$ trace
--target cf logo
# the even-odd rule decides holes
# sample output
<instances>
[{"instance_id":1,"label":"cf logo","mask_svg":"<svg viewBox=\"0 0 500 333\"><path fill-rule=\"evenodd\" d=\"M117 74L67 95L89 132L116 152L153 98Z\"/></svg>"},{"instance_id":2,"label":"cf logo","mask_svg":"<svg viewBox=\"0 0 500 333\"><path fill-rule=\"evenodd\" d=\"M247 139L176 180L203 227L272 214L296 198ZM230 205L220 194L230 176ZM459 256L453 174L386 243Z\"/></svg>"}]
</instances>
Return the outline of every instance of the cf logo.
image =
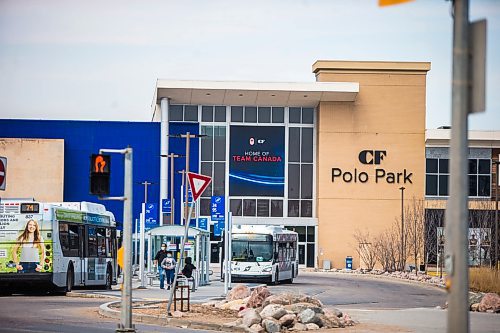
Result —
<instances>
[{"instance_id":1,"label":"cf logo","mask_svg":"<svg viewBox=\"0 0 500 333\"><path fill-rule=\"evenodd\" d=\"M376 164L376 165L380 164L383 159L387 154L386 151L372 150L364 150L359 153L359 161L363 164Z\"/></svg>"}]
</instances>

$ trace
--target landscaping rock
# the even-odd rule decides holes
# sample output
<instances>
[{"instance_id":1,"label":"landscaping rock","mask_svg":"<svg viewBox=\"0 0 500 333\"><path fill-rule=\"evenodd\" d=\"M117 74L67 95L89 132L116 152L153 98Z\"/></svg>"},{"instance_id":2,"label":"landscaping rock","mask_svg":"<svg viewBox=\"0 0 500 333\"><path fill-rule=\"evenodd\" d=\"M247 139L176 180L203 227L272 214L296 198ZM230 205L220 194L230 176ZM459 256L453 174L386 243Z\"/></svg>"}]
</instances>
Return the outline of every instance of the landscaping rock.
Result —
<instances>
[{"instance_id":1,"label":"landscaping rock","mask_svg":"<svg viewBox=\"0 0 500 333\"><path fill-rule=\"evenodd\" d=\"M263 303L265 299L271 295L267 287L263 286L262 287L258 287L253 290L250 295L250 297L246 304L247 307L252 308L256 308L262 306Z\"/></svg>"},{"instance_id":2,"label":"landscaping rock","mask_svg":"<svg viewBox=\"0 0 500 333\"><path fill-rule=\"evenodd\" d=\"M237 316L239 317L237 318L243 318L246 313L251 310L255 310L253 309L246 308L244 309L239 311Z\"/></svg>"},{"instance_id":3,"label":"landscaping rock","mask_svg":"<svg viewBox=\"0 0 500 333\"><path fill-rule=\"evenodd\" d=\"M288 294L276 295L272 295L266 298L266 299L263 303L264 307L269 304L273 304L290 305L296 303L311 303L321 308L322 304L320 300L314 297L303 294L299 294L287 293Z\"/></svg>"},{"instance_id":4,"label":"landscaping rock","mask_svg":"<svg viewBox=\"0 0 500 333\"><path fill-rule=\"evenodd\" d=\"M221 305L220 308L223 309L228 309L232 310L239 311L242 309L240 308L245 308L246 304L243 299L237 299L232 301L231 301Z\"/></svg>"},{"instance_id":5,"label":"landscaping rock","mask_svg":"<svg viewBox=\"0 0 500 333\"><path fill-rule=\"evenodd\" d=\"M329 317L328 317L324 314L316 314L316 316L318 321L316 322L320 328L336 328L343 327L343 324L340 323L339 318L335 316Z\"/></svg>"},{"instance_id":6,"label":"landscaping rock","mask_svg":"<svg viewBox=\"0 0 500 333\"><path fill-rule=\"evenodd\" d=\"M305 324L307 328L307 330L318 330L320 328L317 324L313 323L307 323L309 324Z\"/></svg>"},{"instance_id":7,"label":"landscaping rock","mask_svg":"<svg viewBox=\"0 0 500 333\"><path fill-rule=\"evenodd\" d=\"M301 322L305 324L311 323L315 323L319 322L319 318L316 316L316 312L309 308L308 308L304 310L297 315L297 319Z\"/></svg>"},{"instance_id":8,"label":"landscaping rock","mask_svg":"<svg viewBox=\"0 0 500 333\"><path fill-rule=\"evenodd\" d=\"M257 333L265 333L265 329L259 324L255 324L250 327L250 329L251 331Z\"/></svg>"},{"instance_id":9,"label":"landscaping rock","mask_svg":"<svg viewBox=\"0 0 500 333\"><path fill-rule=\"evenodd\" d=\"M279 319L279 322L282 327L290 327L295 323L296 317L294 314L286 314Z\"/></svg>"},{"instance_id":10,"label":"landscaping rock","mask_svg":"<svg viewBox=\"0 0 500 333\"><path fill-rule=\"evenodd\" d=\"M479 293L469 292L469 307L473 306L471 304L480 303L483 297L484 297L484 293Z\"/></svg>"},{"instance_id":11,"label":"landscaping rock","mask_svg":"<svg viewBox=\"0 0 500 333\"><path fill-rule=\"evenodd\" d=\"M296 314L300 313L301 312L306 309L310 309L314 311L316 313L324 313L323 309L322 308L310 303L295 303L297 304L286 305L284 308L287 310L291 311Z\"/></svg>"},{"instance_id":12,"label":"landscaping rock","mask_svg":"<svg viewBox=\"0 0 500 333\"><path fill-rule=\"evenodd\" d=\"M343 314L339 309L335 308L324 308L324 314L328 316L326 317L330 317L334 316L340 318L344 315Z\"/></svg>"},{"instance_id":13,"label":"landscaping rock","mask_svg":"<svg viewBox=\"0 0 500 333\"><path fill-rule=\"evenodd\" d=\"M498 294L494 293L486 293L480 302L478 308L479 312L485 312L489 310L491 310L491 312L500 312L500 297Z\"/></svg>"},{"instance_id":14,"label":"landscaping rock","mask_svg":"<svg viewBox=\"0 0 500 333\"><path fill-rule=\"evenodd\" d=\"M242 284L236 284L231 290L228 294L226 298L226 300L231 301L239 299L243 299L249 296L250 296L250 290L246 285Z\"/></svg>"},{"instance_id":15,"label":"landscaping rock","mask_svg":"<svg viewBox=\"0 0 500 333\"><path fill-rule=\"evenodd\" d=\"M281 327L278 321L274 319L270 318L267 318L263 320L261 326L269 333L273 333L280 332L281 328Z\"/></svg>"},{"instance_id":16,"label":"landscaping rock","mask_svg":"<svg viewBox=\"0 0 500 333\"><path fill-rule=\"evenodd\" d=\"M258 312L254 309L248 309L248 311L246 311L242 319L242 322L245 326L250 327L255 324L259 324L260 323L262 318L261 317Z\"/></svg>"},{"instance_id":17,"label":"landscaping rock","mask_svg":"<svg viewBox=\"0 0 500 333\"><path fill-rule=\"evenodd\" d=\"M279 319L283 316L287 314L287 312L283 306L279 304L270 304L263 308L264 309L260 312L260 316L263 318L270 318Z\"/></svg>"},{"instance_id":18,"label":"landscaping rock","mask_svg":"<svg viewBox=\"0 0 500 333\"><path fill-rule=\"evenodd\" d=\"M297 322L298 323L295 323L293 327L289 330L292 331L303 331L307 330L307 326L305 324Z\"/></svg>"},{"instance_id":19,"label":"landscaping rock","mask_svg":"<svg viewBox=\"0 0 500 333\"><path fill-rule=\"evenodd\" d=\"M479 304L481 303L475 303L470 306L470 311L478 311L479 309Z\"/></svg>"}]
</instances>

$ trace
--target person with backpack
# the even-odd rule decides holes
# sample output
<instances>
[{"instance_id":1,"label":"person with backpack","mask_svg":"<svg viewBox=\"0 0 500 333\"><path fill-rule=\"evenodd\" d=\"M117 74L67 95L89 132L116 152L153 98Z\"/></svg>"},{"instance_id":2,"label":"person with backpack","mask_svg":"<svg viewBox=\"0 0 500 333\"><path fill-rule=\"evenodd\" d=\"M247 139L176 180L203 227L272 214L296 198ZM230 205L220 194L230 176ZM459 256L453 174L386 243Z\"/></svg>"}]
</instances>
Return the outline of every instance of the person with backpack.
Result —
<instances>
[{"instance_id":1,"label":"person with backpack","mask_svg":"<svg viewBox=\"0 0 500 333\"><path fill-rule=\"evenodd\" d=\"M164 270L166 277L168 286L167 290L171 290L170 289L174 279L176 263L175 259L172 257L172 253L171 252L167 252L167 256L165 257L161 263L161 266Z\"/></svg>"},{"instance_id":2,"label":"person with backpack","mask_svg":"<svg viewBox=\"0 0 500 333\"><path fill-rule=\"evenodd\" d=\"M187 278L191 278L192 276L193 270L196 270L196 268L192 263L192 258L190 257L186 257L185 265L183 269L182 270L182 274Z\"/></svg>"}]
</instances>

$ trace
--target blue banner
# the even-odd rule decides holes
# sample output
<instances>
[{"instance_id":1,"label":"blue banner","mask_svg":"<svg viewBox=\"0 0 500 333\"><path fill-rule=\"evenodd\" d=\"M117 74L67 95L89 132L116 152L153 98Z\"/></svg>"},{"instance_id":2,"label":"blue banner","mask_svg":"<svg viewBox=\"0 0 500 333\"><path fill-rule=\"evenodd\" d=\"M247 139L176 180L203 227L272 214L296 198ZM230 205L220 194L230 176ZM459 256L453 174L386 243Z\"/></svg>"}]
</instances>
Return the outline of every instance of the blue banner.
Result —
<instances>
[{"instance_id":1,"label":"blue banner","mask_svg":"<svg viewBox=\"0 0 500 333\"><path fill-rule=\"evenodd\" d=\"M148 230L150 229L158 226L158 213L157 204L153 203L148 203L146 204L145 215L145 229Z\"/></svg>"},{"instance_id":2,"label":"blue banner","mask_svg":"<svg viewBox=\"0 0 500 333\"><path fill-rule=\"evenodd\" d=\"M214 225L214 236L216 237L220 237L221 235L222 228L221 230L219 223L217 221Z\"/></svg>"},{"instance_id":3,"label":"blue banner","mask_svg":"<svg viewBox=\"0 0 500 333\"><path fill-rule=\"evenodd\" d=\"M229 194L232 196L265 196L284 197L285 164L285 128L282 126L240 126L234 125L230 127L230 162L229 169Z\"/></svg>"},{"instance_id":4,"label":"blue banner","mask_svg":"<svg viewBox=\"0 0 500 333\"><path fill-rule=\"evenodd\" d=\"M223 221L225 218L225 197L223 196L212 196L211 199L211 220L214 221Z\"/></svg>"},{"instance_id":5,"label":"blue banner","mask_svg":"<svg viewBox=\"0 0 500 333\"><path fill-rule=\"evenodd\" d=\"M199 218L198 221L198 228L204 230L208 230L208 218Z\"/></svg>"},{"instance_id":6,"label":"blue banner","mask_svg":"<svg viewBox=\"0 0 500 333\"><path fill-rule=\"evenodd\" d=\"M171 200L169 199L162 199L162 209L163 213L171 214Z\"/></svg>"}]
</instances>

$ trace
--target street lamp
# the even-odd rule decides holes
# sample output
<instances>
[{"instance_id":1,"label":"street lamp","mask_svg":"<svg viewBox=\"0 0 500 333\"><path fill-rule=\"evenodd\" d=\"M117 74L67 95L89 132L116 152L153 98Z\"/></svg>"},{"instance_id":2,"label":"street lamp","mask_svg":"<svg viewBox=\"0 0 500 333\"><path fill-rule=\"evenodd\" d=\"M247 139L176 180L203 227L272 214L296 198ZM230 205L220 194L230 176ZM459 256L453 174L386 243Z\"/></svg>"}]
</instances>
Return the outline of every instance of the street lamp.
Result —
<instances>
[{"instance_id":1,"label":"street lamp","mask_svg":"<svg viewBox=\"0 0 500 333\"><path fill-rule=\"evenodd\" d=\"M399 188L401 191L401 271L404 271L404 193L405 187L401 187Z\"/></svg>"},{"instance_id":2,"label":"street lamp","mask_svg":"<svg viewBox=\"0 0 500 333\"><path fill-rule=\"evenodd\" d=\"M160 155L161 157L165 157L170 158L170 204L171 208L170 217L170 224L173 225L175 220L175 213L174 209L175 205L174 200L174 158L185 157L185 155L176 154L174 153L169 153L171 154L164 155Z\"/></svg>"},{"instance_id":3,"label":"street lamp","mask_svg":"<svg viewBox=\"0 0 500 333\"><path fill-rule=\"evenodd\" d=\"M499 267L498 262L498 208L499 210L498 203L498 196L499 174L499 169L500 161L496 160L498 161L493 161L493 162L495 166L496 173L495 190L495 244L495 268L497 271Z\"/></svg>"}]
</instances>

